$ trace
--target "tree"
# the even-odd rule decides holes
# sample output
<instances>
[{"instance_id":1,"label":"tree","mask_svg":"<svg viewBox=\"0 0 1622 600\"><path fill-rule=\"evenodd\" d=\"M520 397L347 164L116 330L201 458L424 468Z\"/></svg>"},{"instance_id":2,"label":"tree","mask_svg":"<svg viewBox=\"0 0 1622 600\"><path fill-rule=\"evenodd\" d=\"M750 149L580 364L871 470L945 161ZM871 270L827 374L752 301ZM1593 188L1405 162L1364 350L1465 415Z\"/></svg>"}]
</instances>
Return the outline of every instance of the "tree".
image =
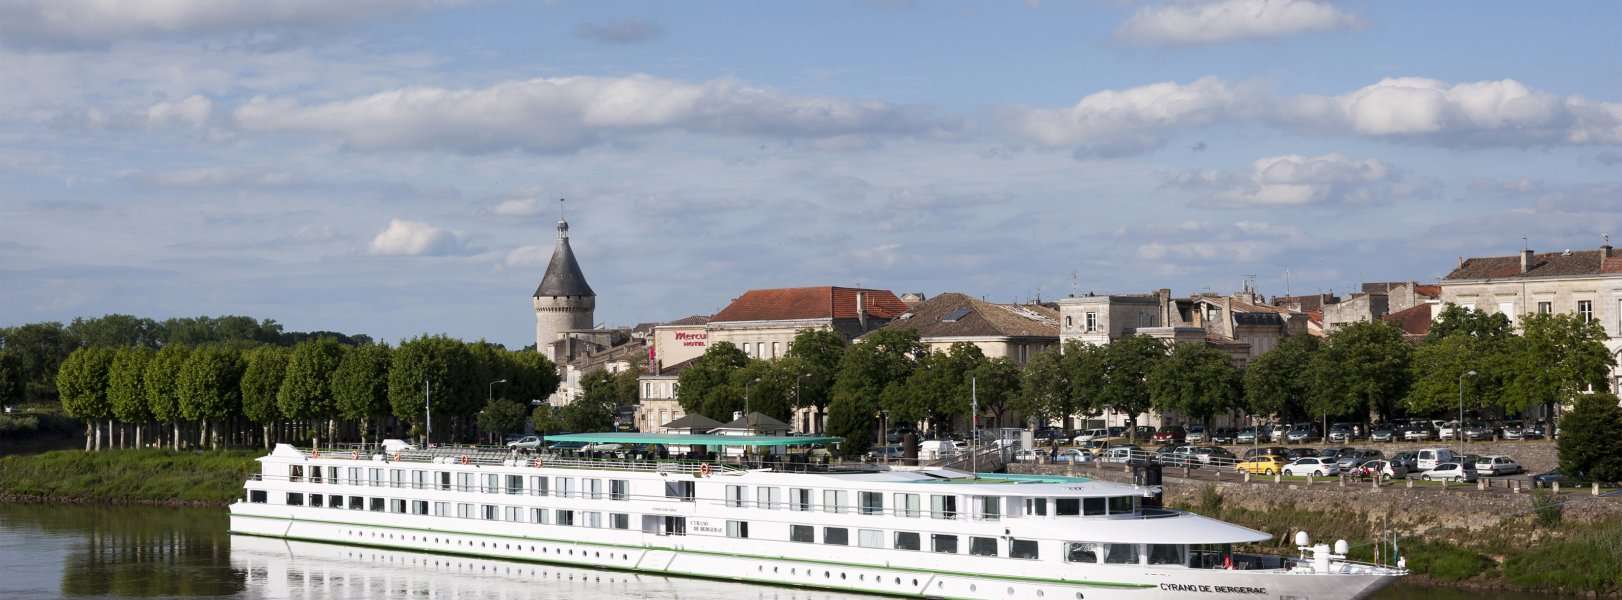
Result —
<instances>
[{"instance_id":1,"label":"tree","mask_svg":"<svg viewBox=\"0 0 1622 600\"><path fill-rule=\"evenodd\" d=\"M1062 407L1071 396L1071 383L1068 372L1063 367L1061 353L1054 351L1038 352L1030 358L1023 373L1021 390L1012 408L1035 419L1039 424L1046 424L1057 418L1068 418Z\"/></svg>"},{"instance_id":2,"label":"tree","mask_svg":"<svg viewBox=\"0 0 1622 600\"><path fill-rule=\"evenodd\" d=\"M1067 374L1066 378L1070 385L1070 392L1055 409L1063 419L1063 425L1067 430L1071 428L1071 415L1081 415L1085 420L1100 415L1106 407L1104 403L1104 387L1108 379L1108 348L1072 340L1065 345L1060 361L1060 366Z\"/></svg>"},{"instance_id":3,"label":"tree","mask_svg":"<svg viewBox=\"0 0 1622 600\"><path fill-rule=\"evenodd\" d=\"M527 416L525 406L517 402L498 398L488 400L477 416L477 424L481 432L493 441L499 441L506 435L521 429Z\"/></svg>"},{"instance_id":4,"label":"tree","mask_svg":"<svg viewBox=\"0 0 1622 600\"><path fill-rule=\"evenodd\" d=\"M847 456L858 456L867 451L874 439L877 412L881 405L893 405L899 395L905 393L904 387L915 367L915 359L926 351L916 331L895 331L882 329L865 336L861 342L848 348L842 358L829 406L829 434L845 438L840 450Z\"/></svg>"},{"instance_id":5,"label":"tree","mask_svg":"<svg viewBox=\"0 0 1622 600\"><path fill-rule=\"evenodd\" d=\"M15 353L0 348L0 405L8 406L22 401L24 397L25 377L21 361Z\"/></svg>"},{"instance_id":6,"label":"tree","mask_svg":"<svg viewBox=\"0 0 1622 600\"><path fill-rule=\"evenodd\" d=\"M1573 314L1531 314L1524 317L1520 342L1503 368L1509 369L1504 388L1504 408L1516 413L1538 405L1551 407L1561 405L1585 389L1606 389L1606 376L1615 365L1615 360L1603 344L1608 335L1596 319L1584 322L1580 316Z\"/></svg>"},{"instance_id":7,"label":"tree","mask_svg":"<svg viewBox=\"0 0 1622 600\"><path fill-rule=\"evenodd\" d=\"M1561 435L1558 443L1560 470L1570 476L1591 481L1606 482L1622 482L1622 409L1616 396L1608 393L1581 394L1575 401L1572 409L1560 419Z\"/></svg>"},{"instance_id":8,"label":"tree","mask_svg":"<svg viewBox=\"0 0 1622 600\"><path fill-rule=\"evenodd\" d=\"M526 404L537 400L544 402L555 393L560 383L556 365L545 356L533 350L521 350L507 352L509 371L506 376L508 382L503 389L506 396Z\"/></svg>"},{"instance_id":9,"label":"tree","mask_svg":"<svg viewBox=\"0 0 1622 600\"><path fill-rule=\"evenodd\" d=\"M1305 402L1311 391L1310 365L1322 347L1320 339L1309 335L1286 336L1275 348L1264 353L1248 366L1243 375L1245 409L1252 415L1291 421L1306 417Z\"/></svg>"},{"instance_id":10,"label":"tree","mask_svg":"<svg viewBox=\"0 0 1622 600\"><path fill-rule=\"evenodd\" d=\"M18 360L24 383L25 401L41 401L58 399L55 381L60 365L79 344L59 322L44 322L23 325L0 330L0 339L5 350Z\"/></svg>"},{"instance_id":11,"label":"tree","mask_svg":"<svg viewBox=\"0 0 1622 600\"><path fill-rule=\"evenodd\" d=\"M1120 338L1104 347L1103 362L1104 366L1102 387L1099 391L1099 400L1102 405L1127 415L1129 423L1136 424L1137 417L1148 410L1152 404L1147 381L1149 372L1166 357L1166 346L1162 341L1143 335L1133 335ZM1129 434L1135 440L1135 426Z\"/></svg>"},{"instance_id":12,"label":"tree","mask_svg":"<svg viewBox=\"0 0 1622 600\"><path fill-rule=\"evenodd\" d=\"M159 346L159 326L154 320L122 314L109 314L98 318L76 318L66 328L67 333L82 345L87 346L117 348L134 346L155 349Z\"/></svg>"},{"instance_id":13,"label":"tree","mask_svg":"<svg viewBox=\"0 0 1622 600\"><path fill-rule=\"evenodd\" d=\"M1162 412L1177 411L1203 426L1216 413L1228 411L1238 407L1241 395L1241 375L1228 353L1201 342L1175 344L1166 358L1154 366L1148 377L1148 385L1153 405Z\"/></svg>"},{"instance_id":14,"label":"tree","mask_svg":"<svg viewBox=\"0 0 1622 600\"><path fill-rule=\"evenodd\" d=\"M987 360L981 350L972 343L956 342L944 352L925 351L917 357L914 368L900 392L885 397L884 408L894 422L928 422L933 431L950 431L953 418L968 414L970 410L970 373Z\"/></svg>"},{"instance_id":15,"label":"tree","mask_svg":"<svg viewBox=\"0 0 1622 600\"><path fill-rule=\"evenodd\" d=\"M261 426L264 446L268 449L273 441L274 425L282 419L278 399L280 390L285 379L289 360L289 352L281 347L265 346L249 352L245 355L246 364L241 383L242 413L248 420Z\"/></svg>"},{"instance_id":16,"label":"tree","mask_svg":"<svg viewBox=\"0 0 1622 600\"><path fill-rule=\"evenodd\" d=\"M381 344L364 344L347 351L332 376L331 389L339 415L343 418L357 421L363 443L367 441L372 420L389 412L388 377L391 354L389 346Z\"/></svg>"},{"instance_id":17,"label":"tree","mask_svg":"<svg viewBox=\"0 0 1622 600\"><path fill-rule=\"evenodd\" d=\"M611 431L614 427L614 418L617 410L618 400L614 375L601 368L588 373L581 379L582 395L566 406L560 411L559 417L565 429L572 432Z\"/></svg>"},{"instance_id":18,"label":"tree","mask_svg":"<svg viewBox=\"0 0 1622 600\"><path fill-rule=\"evenodd\" d=\"M1414 414L1453 414L1461 400L1461 380L1463 401L1472 409L1480 409L1492 405L1499 405L1504 396L1501 390L1513 364L1512 353L1522 343L1511 338L1500 340L1474 337L1468 334L1460 333L1426 342L1413 350L1410 361L1410 378L1412 383L1404 402L1407 409ZM1471 370L1477 371L1475 376L1460 377Z\"/></svg>"},{"instance_id":19,"label":"tree","mask_svg":"<svg viewBox=\"0 0 1622 600\"><path fill-rule=\"evenodd\" d=\"M1456 335L1462 335L1476 339L1491 340L1506 340L1514 335L1514 326L1509 317L1501 313L1488 314L1483 312L1471 310L1459 305L1449 303L1435 316L1424 342L1429 343Z\"/></svg>"},{"instance_id":20,"label":"tree","mask_svg":"<svg viewBox=\"0 0 1622 600\"><path fill-rule=\"evenodd\" d=\"M219 421L240 410L241 404L241 380L244 367L239 350L221 346L206 346L193 351L189 356L179 375L177 382L181 415L187 420L198 422L200 438L207 438L210 446L218 448L217 430L211 435L210 425L217 427Z\"/></svg>"},{"instance_id":21,"label":"tree","mask_svg":"<svg viewBox=\"0 0 1622 600\"><path fill-rule=\"evenodd\" d=\"M982 410L990 410L995 416L995 426L1002 427L1005 413L1021 396L1022 373L1019 366L1006 357L999 357L981 362L969 373L978 387L978 403Z\"/></svg>"},{"instance_id":22,"label":"tree","mask_svg":"<svg viewBox=\"0 0 1622 600\"><path fill-rule=\"evenodd\" d=\"M701 414L712 419L724 422L731 420L731 413L742 404L740 391L732 385L732 373L748 364L750 358L730 342L720 342L710 346L678 376L679 402L688 414Z\"/></svg>"},{"instance_id":23,"label":"tree","mask_svg":"<svg viewBox=\"0 0 1622 600\"><path fill-rule=\"evenodd\" d=\"M1310 390L1307 407L1312 417L1351 416L1361 420L1372 408L1384 419L1391 419L1408 390L1410 345L1403 341L1401 330L1383 321L1350 323L1328 335L1323 351L1317 354L1309 367Z\"/></svg>"},{"instance_id":24,"label":"tree","mask_svg":"<svg viewBox=\"0 0 1622 600\"><path fill-rule=\"evenodd\" d=\"M388 377L390 406L394 416L412 423L419 432L424 432L425 407L424 386L428 387L436 421L456 423L447 417L469 415L481 405L485 396L485 382L478 382L471 354L462 342L443 336L423 336L405 341L392 353ZM453 431L449 437L454 440L457 432Z\"/></svg>"},{"instance_id":25,"label":"tree","mask_svg":"<svg viewBox=\"0 0 1622 600\"><path fill-rule=\"evenodd\" d=\"M148 406L144 383L145 371L154 354L153 350L143 347L125 347L117 350L109 369L108 380L108 397L114 417L127 424L135 424L134 447L142 447L142 426L153 418Z\"/></svg>"},{"instance_id":26,"label":"tree","mask_svg":"<svg viewBox=\"0 0 1622 600\"><path fill-rule=\"evenodd\" d=\"M790 343L785 358L793 361L793 372L798 382L797 397L794 401L797 408L814 407L820 415L824 413L831 399L832 388L848 343L842 335L830 329L806 329L798 332Z\"/></svg>"},{"instance_id":27,"label":"tree","mask_svg":"<svg viewBox=\"0 0 1622 600\"><path fill-rule=\"evenodd\" d=\"M283 381L277 393L277 408L285 418L297 420L326 419L337 413L331 389L332 376L344 356L345 348L332 339L323 338L303 342L294 347L289 355Z\"/></svg>"},{"instance_id":28,"label":"tree","mask_svg":"<svg viewBox=\"0 0 1622 600\"><path fill-rule=\"evenodd\" d=\"M180 422L183 418L179 402L179 375L189 358L191 350L186 346L179 344L167 344L158 351L148 365L143 379L147 396L148 407L157 422L172 424L172 438L173 448L178 451L180 447Z\"/></svg>"},{"instance_id":29,"label":"tree","mask_svg":"<svg viewBox=\"0 0 1622 600\"><path fill-rule=\"evenodd\" d=\"M731 412L757 412L786 422L791 419L793 409L794 377L799 364L797 359L784 358L775 361L758 359L751 359L741 368L732 371L728 384L729 392L721 396L730 401L737 402L726 413L727 418L718 419L724 422L730 421ZM715 407L719 410L726 407Z\"/></svg>"},{"instance_id":30,"label":"tree","mask_svg":"<svg viewBox=\"0 0 1622 600\"><path fill-rule=\"evenodd\" d=\"M74 351L63 360L56 376L56 385L64 411L70 416L84 420L86 424L86 450L101 449L101 433L96 423L111 416L111 407L107 397L109 367L114 359L114 351L106 348L81 348Z\"/></svg>"},{"instance_id":31,"label":"tree","mask_svg":"<svg viewBox=\"0 0 1622 600\"><path fill-rule=\"evenodd\" d=\"M530 416L531 423L535 430L543 435L557 433L565 431L559 410L555 409L549 404L542 404L535 407Z\"/></svg>"}]
</instances>

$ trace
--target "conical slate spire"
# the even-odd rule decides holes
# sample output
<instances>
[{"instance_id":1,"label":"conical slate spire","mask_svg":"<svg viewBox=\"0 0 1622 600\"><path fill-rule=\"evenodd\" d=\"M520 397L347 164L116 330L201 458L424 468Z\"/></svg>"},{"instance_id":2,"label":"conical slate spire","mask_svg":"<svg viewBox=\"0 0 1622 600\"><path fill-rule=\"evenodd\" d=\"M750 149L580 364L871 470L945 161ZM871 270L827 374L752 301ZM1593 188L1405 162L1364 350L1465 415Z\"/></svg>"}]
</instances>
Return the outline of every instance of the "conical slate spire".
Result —
<instances>
[{"instance_id":1,"label":"conical slate spire","mask_svg":"<svg viewBox=\"0 0 1622 600\"><path fill-rule=\"evenodd\" d=\"M590 287L572 251L568 237L568 223L561 218L557 224L558 237L554 251L544 275L533 297L556 296L596 296Z\"/></svg>"}]
</instances>

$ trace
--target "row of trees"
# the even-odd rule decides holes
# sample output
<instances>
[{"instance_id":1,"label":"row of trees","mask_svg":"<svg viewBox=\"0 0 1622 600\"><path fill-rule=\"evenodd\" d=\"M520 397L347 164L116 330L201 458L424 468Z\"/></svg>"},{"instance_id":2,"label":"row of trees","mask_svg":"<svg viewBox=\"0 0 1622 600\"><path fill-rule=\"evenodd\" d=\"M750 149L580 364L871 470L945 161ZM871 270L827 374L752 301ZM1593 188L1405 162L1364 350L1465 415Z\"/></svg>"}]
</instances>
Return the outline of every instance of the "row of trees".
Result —
<instances>
[{"instance_id":1,"label":"row of trees","mask_svg":"<svg viewBox=\"0 0 1622 600\"><path fill-rule=\"evenodd\" d=\"M24 402L54 402L57 398L55 379L59 366L75 350L82 347L105 348L139 347L156 350L167 345L192 345L221 344L243 349L264 345L291 347L299 342L316 338L331 338L345 345L357 345L371 342L371 337L324 331L308 332L289 332L273 320L259 320L245 316L174 318L161 321L120 314L111 314L95 318L77 318L70 323L44 322L0 328L0 404L9 405Z\"/></svg>"},{"instance_id":2,"label":"row of trees","mask_svg":"<svg viewBox=\"0 0 1622 600\"><path fill-rule=\"evenodd\" d=\"M86 421L86 449L112 444L115 431L121 446L127 443L126 433L133 433L134 446L145 445L144 432L153 431L155 440L166 433L176 449L192 438L200 445L270 443L283 439L367 439L383 427L408 427L413 434L427 432L426 399L431 396L436 439L469 440L476 425L498 436L521 427L530 400L548 398L559 385L554 365L538 352L513 351L485 342L468 343L442 336L425 336L408 340L395 348L382 344L346 345L333 338L307 339L288 348L265 345L243 349L234 344L192 345L169 343L156 350L139 345L114 348L87 345L68 354L57 371L54 383L66 414ZM485 414L518 414L517 421L485 418Z\"/></svg>"},{"instance_id":3,"label":"row of trees","mask_svg":"<svg viewBox=\"0 0 1622 600\"><path fill-rule=\"evenodd\" d=\"M974 344L958 343L943 351L929 352L914 332L880 330L849 347L836 332L807 330L797 335L784 358L773 361L751 359L729 343L714 344L678 378L683 409L725 421L744 407L786 420L796 408L827 409L829 433L846 437L846 452L862 453L872 441L880 418L896 423L926 423L949 430L970 412L971 395L998 425L1009 410L1071 427L1073 417L1094 418L1108 409L1134 420L1150 410L1179 414L1196 423L1223 413L1286 421L1382 418L1449 414L1458 407L1461 375L1466 409L1479 414L1517 414L1536 406L1554 406L1589 388L1603 389L1614 360L1604 347L1605 330L1574 315L1525 315L1518 335L1508 319L1451 306L1444 310L1424 341L1415 346L1399 329L1380 321L1345 325L1326 337L1290 336L1243 369L1235 367L1232 355L1221 347L1198 342L1172 345L1146 336L1128 336L1103 346L1071 342L1060 352L1037 353L1023 369L1007 360L987 358Z\"/></svg>"}]
</instances>

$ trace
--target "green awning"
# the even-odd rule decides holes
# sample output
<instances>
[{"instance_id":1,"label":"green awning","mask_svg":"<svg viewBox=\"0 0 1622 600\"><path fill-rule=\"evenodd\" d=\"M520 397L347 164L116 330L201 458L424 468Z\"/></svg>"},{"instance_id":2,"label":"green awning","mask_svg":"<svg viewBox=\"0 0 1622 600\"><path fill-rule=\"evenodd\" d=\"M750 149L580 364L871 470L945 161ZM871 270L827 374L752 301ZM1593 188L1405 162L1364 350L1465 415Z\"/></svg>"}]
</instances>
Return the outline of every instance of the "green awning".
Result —
<instances>
[{"instance_id":1,"label":"green awning","mask_svg":"<svg viewBox=\"0 0 1622 600\"><path fill-rule=\"evenodd\" d=\"M603 432L547 435L544 439L550 442L582 442L592 444L648 444L674 446L686 445L778 447L841 443L844 438L827 436L740 436L697 434L667 434Z\"/></svg>"}]
</instances>

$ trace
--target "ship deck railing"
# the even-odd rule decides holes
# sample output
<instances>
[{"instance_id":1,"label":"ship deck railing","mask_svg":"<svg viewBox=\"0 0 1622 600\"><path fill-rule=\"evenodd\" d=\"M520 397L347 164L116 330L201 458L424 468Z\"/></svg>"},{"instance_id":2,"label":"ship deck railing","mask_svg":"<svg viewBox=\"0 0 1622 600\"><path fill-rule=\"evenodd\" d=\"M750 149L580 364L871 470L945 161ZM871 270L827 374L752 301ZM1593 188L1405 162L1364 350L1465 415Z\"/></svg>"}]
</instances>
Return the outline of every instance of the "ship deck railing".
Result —
<instances>
[{"instance_id":1,"label":"ship deck railing","mask_svg":"<svg viewBox=\"0 0 1622 600\"><path fill-rule=\"evenodd\" d=\"M866 472L876 470L878 466L866 463L853 463L802 455L781 455L742 457L717 455L710 457L659 456L653 453L618 451L523 450L500 446L443 446L407 449L390 452L376 445L351 444L342 446L298 449L313 458L357 460L371 462L450 464L490 466L576 469L693 474L702 474L707 467L711 475L738 475L750 470L765 469L781 472L833 473L838 472Z\"/></svg>"}]
</instances>

